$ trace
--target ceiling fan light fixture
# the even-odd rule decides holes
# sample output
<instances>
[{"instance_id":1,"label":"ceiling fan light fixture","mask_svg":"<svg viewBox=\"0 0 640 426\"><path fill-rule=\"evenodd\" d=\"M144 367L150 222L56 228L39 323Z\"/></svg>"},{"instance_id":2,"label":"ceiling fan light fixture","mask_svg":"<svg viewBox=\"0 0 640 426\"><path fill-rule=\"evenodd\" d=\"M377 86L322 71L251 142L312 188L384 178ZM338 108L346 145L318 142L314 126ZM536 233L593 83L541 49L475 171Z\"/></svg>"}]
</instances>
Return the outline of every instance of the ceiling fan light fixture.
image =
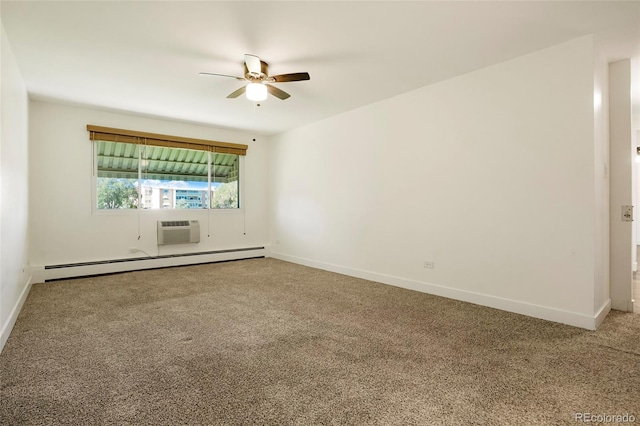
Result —
<instances>
[{"instance_id":1,"label":"ceiling fan light fixture","mask_svg":"<svg viewBox=\"0 0 640 426\"><path fill-rule=\"evenodd\" d=\"M266 85L259 83L251 83L246 86L246 96L248 100L255 101L263 101L267 99L268 94Z\"/></svg>"}]
</instances>

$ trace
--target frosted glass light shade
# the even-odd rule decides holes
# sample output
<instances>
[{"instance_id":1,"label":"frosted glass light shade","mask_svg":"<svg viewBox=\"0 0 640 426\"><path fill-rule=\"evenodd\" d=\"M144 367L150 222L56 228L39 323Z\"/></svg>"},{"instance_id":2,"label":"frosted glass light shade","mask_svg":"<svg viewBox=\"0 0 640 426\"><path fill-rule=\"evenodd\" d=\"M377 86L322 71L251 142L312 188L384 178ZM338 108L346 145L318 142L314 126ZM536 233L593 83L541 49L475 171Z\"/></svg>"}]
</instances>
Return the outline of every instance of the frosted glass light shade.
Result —
<instances>
[{"instance_id":1,"label":"frosted glass light shade","mask_svg":"<svg viewBox=\"0 0 640 426\"><path fill-rule=\"evenodd\" d=\"M264 84L256 83L249 83L246 88L246 96L248 100L255 101L264 101L267 97L267 88Z\"/></svg>"}]
</instances>

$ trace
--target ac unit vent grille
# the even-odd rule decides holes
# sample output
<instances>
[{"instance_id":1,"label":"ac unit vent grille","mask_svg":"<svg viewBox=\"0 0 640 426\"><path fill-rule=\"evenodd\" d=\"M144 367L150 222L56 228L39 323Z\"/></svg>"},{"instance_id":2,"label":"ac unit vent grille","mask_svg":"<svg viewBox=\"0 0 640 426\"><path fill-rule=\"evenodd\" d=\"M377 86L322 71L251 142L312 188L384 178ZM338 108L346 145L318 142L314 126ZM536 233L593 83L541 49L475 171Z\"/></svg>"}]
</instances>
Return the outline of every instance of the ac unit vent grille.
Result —
<instances>
[{"instance_id":1,"label":"ac unit vent grille","mask_svg":"<svg viewBox=\"0 0 640 426\"><path fill-rule=\"evenodd\" d=\"M191 222L187 221L163 221L161 222L163 227L172 227L185 226L189 226Z\"/></svg>"},{"instance_id":2,"label":"ac unit vent grille","mask_svg":"<svg viewBox=\"0 0 640 426\"><path fill-rule=\"evenodd\" d=\"M190 243L196 243L200 242L200 232L199 221L195 220L190 221L158 221L157 226L157 245L181 244Z\"/></svg>"}]
</instances>

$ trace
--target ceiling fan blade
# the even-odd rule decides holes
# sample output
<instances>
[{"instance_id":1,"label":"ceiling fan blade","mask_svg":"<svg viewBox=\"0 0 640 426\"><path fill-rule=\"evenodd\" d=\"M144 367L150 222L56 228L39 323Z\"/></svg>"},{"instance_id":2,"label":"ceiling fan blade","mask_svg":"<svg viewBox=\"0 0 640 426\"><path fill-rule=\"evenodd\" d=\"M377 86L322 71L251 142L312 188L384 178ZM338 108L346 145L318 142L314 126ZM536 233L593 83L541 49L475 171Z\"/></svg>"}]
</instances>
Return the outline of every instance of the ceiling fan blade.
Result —
<instances>
[{"instance_id":1,"label":"ceiling fan blade","mask_svg":"<svg viewBox=\"0 0 640 426\"><path fill-rule=\"evenodd\" d=\"M245 55L245 64L249 73L253 74L260 75L261 71L261 67L260 58L254 55L246 54Z\"/></svg>"},{"instance_id":2,"label":"ceiling fan blade","mask_svg":"<svg viewBox=\"0 0 640 426\"><path fill-rule=\"evenodd\" d=\"M242 87L228 95L227 98L231 99L232 98L236 98L246 92L246 86L244 86Z\"/></svg>"},{"instance_id":3,"label":"ceiling fan blade","mask_svg":"<svg viewBox=\"0 0 640 426\"><path fill-rule=\"evenodd\" d=\"M310 80L310 75L305 72L303 73L297 73L283 74L269 77L275 82L288 82L301 81Z\"/></svg>"},{"instance_id":4,"label":"ceiling fan blade","mask_svg":"<svg viewBox=\"0 0 640 426\"><path fill-rule=\"evenodd\" d=\"M274 86L267 84L265 84L267 87L268 92L274 96L282 100L284 100L290 97L290 95L289 94Z\"/></svg>"},{"instance_id":5,"label":"ceiling fan blade","mask_svg":"<svg viewBox=\"0 0 640 426\"><path fill-rule=\"evenodd\" d=\"M240 77L228 75L212 73L204 72L200 72L199 75L202 76L216 76L233 78L239 80L245 80L245 78L244 77Z\"/></svg>"}]
</instances>

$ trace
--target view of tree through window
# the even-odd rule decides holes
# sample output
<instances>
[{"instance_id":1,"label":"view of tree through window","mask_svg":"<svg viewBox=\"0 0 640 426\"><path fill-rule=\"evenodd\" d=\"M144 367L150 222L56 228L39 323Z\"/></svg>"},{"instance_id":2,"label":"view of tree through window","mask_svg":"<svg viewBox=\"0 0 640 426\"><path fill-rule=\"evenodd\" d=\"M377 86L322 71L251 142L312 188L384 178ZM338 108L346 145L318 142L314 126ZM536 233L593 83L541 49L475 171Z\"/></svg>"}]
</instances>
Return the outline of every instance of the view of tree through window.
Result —
<instances>
[{"instance_id":1,"label":"view of tree through window","mask_svg":"<svg viewBox=\"0 0 640 426\"><path fill-rule=\"evenodd\" d=\"M136 182L129 179L107 178L99 178L97 188L98 208L103 209L121 209L136 208L138 204L138 195Z\"/></svg>"},{"instance_id":2,"label":"view of tree through window","mask_svg":"<svg viewBox=\"0 0 640 426\"><path fill-rule=\"evenodd\" d=\"M234 154L211 153L204 151L115 142L97 141L95 146L97 170L97 208L102 209L205 209L209 208L220 209L239 208L239 156Z\"/></svg>"}]
</instances>

